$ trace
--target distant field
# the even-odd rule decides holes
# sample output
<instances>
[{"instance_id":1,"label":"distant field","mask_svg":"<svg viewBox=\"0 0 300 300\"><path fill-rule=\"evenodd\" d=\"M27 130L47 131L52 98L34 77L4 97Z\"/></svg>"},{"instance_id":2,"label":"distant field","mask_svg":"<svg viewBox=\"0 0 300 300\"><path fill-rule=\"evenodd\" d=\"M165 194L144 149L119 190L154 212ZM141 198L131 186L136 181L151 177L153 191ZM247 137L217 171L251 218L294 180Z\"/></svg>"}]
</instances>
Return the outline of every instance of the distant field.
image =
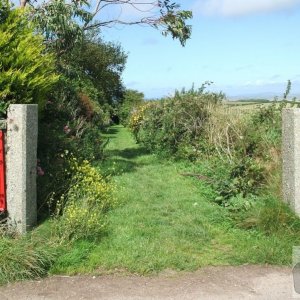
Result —
<instances>
[{"instance_id":1,"label":"distant field","mask_svg":"<svg viewBox=\"0 0 300 300\"><path fill-rule=\"evenodd\" d=\"M254 110L256 110L264 106L264 107L272 105L272 102L264 103L253 102L235 101L228 101L224 102L224 105L234 110L236 110L242 113L249 113Z\"/></svg>"},{"instance_id":2,"label":"distant field","mask_svg":"<svg viewBox=\"0 0 300 300\"><path fill-rule=\"evenodd\" d=\"M225 104L233 106L260 106L265 105L263 106L267 105L267 106L273 103L274 102L260 102L248 101L250 102L242 101L227 101L223 103L225 103Z\"/></svg>"},{"instance_id":3,"label":"distant field","mask_svg":"<svg viewBox=\"0 0 300 300\"><path fill-rule=\"evenodd\" d=\"M257 109L263 107L267 107L272 105L275 103L272 101L260 101L248 101L227 101L223 103L225 104L224 105L232 108L241 110L242 111L248 111ZM287 106L285 107L300 107L300 101L285 101L287 102ZM277 105L280 105L281 101L279 101L278 100Z\"/></svg>"}]
</instances>

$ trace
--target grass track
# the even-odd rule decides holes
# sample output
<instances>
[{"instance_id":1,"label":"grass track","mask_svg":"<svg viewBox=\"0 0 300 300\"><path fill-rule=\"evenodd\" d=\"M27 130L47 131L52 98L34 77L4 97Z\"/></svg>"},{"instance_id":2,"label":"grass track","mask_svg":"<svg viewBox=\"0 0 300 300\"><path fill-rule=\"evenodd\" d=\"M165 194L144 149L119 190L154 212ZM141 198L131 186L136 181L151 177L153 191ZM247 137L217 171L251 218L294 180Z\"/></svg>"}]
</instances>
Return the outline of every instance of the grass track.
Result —
<instances>
[{"instance_id":1,"label":"grass track","mask_svg":"<svg viewBox=\"0 0 300 300\"><path fill-rule=\"evenodd\" d=\"M120 126L114 126L107 135L111 139L105 154L108 158L105 164L100 167L107 172L112 174L117 186L117 197L121 204L108 215L108 227L105 235L98 244L87 241L78 242L63 255L52 268L52 273L64 273L71 274L89 272L99 273L120 270L143 274L158 272L165 269L186 270L193 270L206 265L231 265L247 263L289 264L291 257L292 247L298 239L282 234L268 236L259 231L239 229L228 216L226 210L216 205L211 202L213 192L205 183L189 177L185 177L179 174L192 167L185 163L164 161L148 153L142 148L136 145L127 129Z\"/></svg>"}]
</instances>

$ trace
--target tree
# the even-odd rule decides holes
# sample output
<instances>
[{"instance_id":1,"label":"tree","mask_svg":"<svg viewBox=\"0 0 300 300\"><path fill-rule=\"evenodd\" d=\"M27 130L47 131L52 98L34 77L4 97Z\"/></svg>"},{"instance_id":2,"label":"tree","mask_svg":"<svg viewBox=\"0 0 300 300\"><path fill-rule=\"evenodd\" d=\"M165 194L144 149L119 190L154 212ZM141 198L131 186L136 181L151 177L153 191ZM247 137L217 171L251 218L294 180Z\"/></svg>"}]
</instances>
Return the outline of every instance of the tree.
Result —
<instances>
[{"instance_id":1,"label":"tree","mask_svg":"<svg viewBox=\"0 0 300 300\"><path fill-rule=\"evenodd\" d=\"M43 44L43 37L34 33L34 26L23 17L23 12L19 10L12 10L7 6L2 4L0 7L0 101L3 103L36 103L40 104L40 108L42 108L46 99L46 95L57 81L58 77L55 73L55 65L53 55L44 52L46 47Z\"/></svg>"},{"instance_id":2,"label":"tree","mask_svg":"<svg viewBox=\"0 0 300 300\"><path fill-rule=\"evenodd\" d=\"M140 105L144 102L144 95L143 93L136 90L131 89L127 89L125 92L124 97L122 103L132 107Z\"/></svg>"},{"instance_id":3,"label":"tree","mask_svg":"<svg viewBox=\"0 0 300 300\"><path fill-rule=\"evenodd\" d=\"M134 109L138 108L140 105L144 103L144 95L143 93L136 90L128 89L124 92L124 96L122 100L122 102L119 106L118 112L120 121L125 125L126 125L130 116L130 115Z\"/></svg>"},{"instance_id":4,"label":"tree","mask_svg":"<svg viewBox=\"0 0 300 300\"><path fill-rule=\"evenodd\" d=\"M192 11L180 10L180 5L169 0L97 0L95 5L91 7L91 1L85 0L71 0L69 3L64 0L52 0L44 1L41 5L32 0L21 0L21 6L24 7L29 4L35 17L39 19L40 23L43 23L44 28L48 28L52 33L47 35L49 39L60 39L64 28L68 28L67 38L77 35L81 29L85 31L94 28L99 28L105 26L111 27L117 24L135 25L140 24L145 24L160 30L163 35L171 34L174 39L179 39L180 43L184 46L186 41L191 35L191 26L186 24L186 21L192 18ZM126 19L119 17L108 19L104 16L107 11L116 7L123 8L129 8L141 12L142 18L132 19ZM56 28L52 24L56 24Z\"/></svg>"},{"instance_id":5,"label":"tree","mask_svg":"<svg viewBox=\"0 0 300 300\"><path fill-rule=\"evenodd\" d=\"M102 99L97 100L102 104L107 103L111 105L118 99L122 98L124 89L122 84L121 75L125 67L127 56L123 51L120 45L116 45L111 43L104 43L101 39L96 36L94 37L89 35L84 37L82 45L72 54L73 60L81 69L82 73L92 82L94 86L102 95Z\"/></svg>"}]
</instances>

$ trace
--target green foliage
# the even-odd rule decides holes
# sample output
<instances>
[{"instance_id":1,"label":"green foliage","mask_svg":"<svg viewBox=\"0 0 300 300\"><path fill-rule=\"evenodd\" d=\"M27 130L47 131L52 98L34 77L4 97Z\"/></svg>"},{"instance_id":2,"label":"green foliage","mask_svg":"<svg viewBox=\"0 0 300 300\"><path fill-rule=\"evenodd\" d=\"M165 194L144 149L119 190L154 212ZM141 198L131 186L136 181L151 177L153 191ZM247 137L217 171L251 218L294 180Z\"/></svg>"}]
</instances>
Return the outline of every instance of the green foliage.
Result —
<instances>
[{"instance_id":1,"label":"green foliage","mask_svg":"<svg viewBox=\"0 0 300 300\"><path fill-rule=\"evenodd\" d=\"M127 89L124 94L123 97L122 102L119 107L118 112L118 114L120 121L123 125L127 125L129 122L129 118L134 109L136 109L143 104L144 100L144 94L135 90Z\"/></svg>"},{"instance_id":2,"label":"green foliage","mask_svg":"<svg viewBox=\"0 0 300 300\"><path fill-rule=\"evenodd\" d=\"M258 109L244 110L222 103L223 95L205 92L205 88L209 81L198 90L193 89L186 91L176 92L174 98L164 99L142 106L132 114L130 126L136 140L148 149L162 155L193 160L196 164L203 159L215 160L225 168L215 168L215 172L211 175L217 195L214 200L219 204L235 211L242 210L251 206L247 199L257 195L271 187L276 187L274 191L280 198L280 181L281 153L281 111L284 106L297 106L298 102L294 100L291 102L286 100L292 86L288 85L282 101L276 101L269 105L263 105Z\"/></svg>"},{"instance_id":3,"label":"green foliage","mask_svg":"<svg viewBox=\"0 0 300 300\"><path fill-rule=\"evenodd\" d=\"M198 90L192 89L188 91L182 90L181 92L177 92L173 98L164 99L160 101L154 101L141 108L133 113L130 125L135 135L137 140L147 148L161 154L173 155L193 159L198 153L202 147L201 140L203 136L205 127L210 115L211 108L219 104L223 98L223 94L210 93L205 91L205 84Z\"/></svg>"},{"instance_id":4,"label":"green foliage","mask_svg":"<svg viewBox=\"0 0 300 300\"><path fill-rule=\"evenodd\" d=\"M91 166L91 164L87 161L80 162L71 157L70 160L71 183L68 191L62 194L59 201L56 204L56 210L55 215L57 219L56 224L56 229L62 240L95 239L99 239L105 224L105 214L111 207L115 205L115 200L112 195L113 188L111 184L106 182L104 178L100 174L98 170Z\"/></svg>"},{"instance_id":5,"label":"green foliage","mask_svg":"<svg viewBox=\"0 0 300 300\"><path fill-rule=\"evenodd\" d=\"M66 151L74 153L78 158L92 160L101 160L103 156L103 149L107 141L101 137L101 130L110 125L110 113L111 107L108 103L113 103L123 88L121 82L120 76L124 66L126 58L120 47L112 44L107 44L98 39L93 35L87 35L82 39L77 39L73 48L66 48L65 53L56 54L56 67L61 76L55 90L53 90L45 107L44 113L40 119L39 141L38 154L43 169L45 173L38 181L39 204L41 208L40 212L46 213L45 204L51 192L56 191L58 196L65 190L70 182L63 172L67 162L60 155Z\"/></svg>"},{"instance_id":6,"label":"green foliage","mask_svg":"<svg viewBox=\"0 0 300 300\"><path fill-rule=\"evenodd\" d=\"M63 191L67 189L71 178L66 178L64 170L68 163L65 158L60 155L66 151L71 152L80 159L97 160L103 159L103 150L107 141L101 137L101 131L111 124L110 116L113 103L117 101L122 93L123 87L120 77L126 60L126 56L120 47L110 43L106 43L97 37L98 32L84 35L74 41L73 47L66 47L63 53L49 45L48 51L53 51L56 56L56 67L61 76L56 88L50 95L40 122L38 156L45 175L38 177L38 197L41 216L47 213L45 204L51 192L55 191L58 199ZM52 30L50 26L44 30ZM59 20L51 20L55 23Z\"/></svg>"},{"instance_id":7,"label":"green foliage","mask_svg":"<svg viewBox=\"0 0 300 300\"><path fill-rule=\"evenodd\" d=\"M0 262L0 284L4 284L12 281L30 279L45 276L50 267L56 258L57 254L57 248L55 247L45 239L31 239L27 237L23 238L13 238L4 236L0 236L0 249L1 253Z\"/></svg>"},{"instance_id":8,"label":"green foliage","mask_svg":"<svg viewBox=\"0 0 300 300\"><path fill-rule=\"evenodd\" d=\"M0 22L0 101L8 103L37 103L43 108L47 94L58 80L58 76L55 72L53 56L45 53L45 47L42 43L42 37L38 35L34 34L34 28L32 24L27 21L22 11L16 10L12 10L6 13L6 17Z\"/></svg>"},{"instance_id":9,"label":"green foliage","mask_svg":"<svg viewBox=\"0 0 300 300\"><path fill-rule=\"evenodd\" d=\"M191 36L191 32L192 28L190 25L186 25L186 20L191 19L193 15L192 16L192 11L177 11L174 9L178 7L177 5L173 3L173 4L167 6L167 13L162 18L162 22L165 27L165 28L162 32L163 35L166 36L170 33L172 35L173 39L179 39L180 42L182 46L185 46L186 40L190 38ZM164 1L165 3L170 1Z\"/></svg>"},{"instance_id":10,"label":"green foliage","mask_svg":"<svg viewBox=\"0 0 300 300\"><path fill-rule=\"evenodd\" d=\"M86 23L92 20L92 14L82 7L89 6L88 1L83 0L77 1L72 1L69 3L63 0L53 0L44 3L35 8L30 8L29 15L38 26L38 28L45 37L48 49L55 51L57 56L60 56L72 50L73 47L80 43L83 37L83 31L81 23Z\"/></svg>"},{"instance_id":11,"label":"green foliage","mask_svg":"<svg viewBox=\"0 0 300 300\"><path fill-rule=\"evenodd\" d=\"M9 0L2 0L0 3L0 24L4 23L7 18L8 18L10 11L10 5Z\"/></svg>"},{"instance_id":12,"label":"green foliage","mask_svg":"<svg viewBox=\"0 0 300 300\"><path fill-rule=\"evenodd\" d=\"M50 101L45 108L44 114L40 121L39 134L38 157L40 161L40 165L44 172L43 176L38 176L38 203L40 216L48 214L46 203L51 193L55 190L58 199L63 191L67 190L70 183L70 176L67 176L65 169L70 168L64 152L73 153L76 157L93 161L103 159L103 150L108 140L102 137L101 130L104 122L107 117L101 113L94 113L93 120L87 121L86 111L81 112L79 109L74 109L73 103L68 102L68 97L65 99L61 98L58 103L54 100Z\"/></svg>"},{"instance_id":13,"label":"green foliage","mask_svg":"<svg viewBox=\"0 0 300 300\"><path fill-rule=\"evenodd\" d=\"M215 199L216 202L225 207L232 206L234 202L233 197L240 197L244 199L251 195L255 195L259 194L260 189L265 181L263 173L263 168L259 165L252 159L246 156L245 158L233 165L229 166L230 170L228 175L224 177L224 173L220 176L227 179L219 179L216 188L218 196Z\"/></svg>"},{"instance_id":14,"label":"green foliage","mask_svg":"<svg viewBox=\"0 0 300 300\"><path fill-rule=\"evenodd\" d=\"M46 1L41 5L32 1L28 1L33 8L32 11L33 18L39 23L42 30L45 34L49 43L60 52L72 47L76 41L81 38L83 30L88 30L116 24L117 23L132 25L135 24L145 24L160 30L163 35L171 34L174 39L178 39L184 47L186 40L190 38L191 34L191 26L186 24L187 20L192 19L192 11L180 10L180 5L169 0L160 0L148 3L149 10L153 13L151 17L143 17L142 10L139 6L144 3L138 3L132 0L124 1L112 0L106 0L98 1L95 5L95 10L91 14L89 1L84 0L78 1L72 0L67 3L62 0L56 0L52 1ZM141 18L137 20L126 20L111 18L113 19L105 18L104 22L102 17L96 18L98 14L106 11L111 6L115 6L116 4L120 6L125 5L130 5L141 14Z\"/></svg>"},{"instance_id":15,"label":"green foliage","mask_svg":"<svg viewBox=\"0 0 300 300\"><path fill-rule=\"evenodd\" d=\"M125 67L127 56L122 49L120 45L111 43L105 43L97 36L98 32L94 32L93 34L85 35L83 42L80 47L74 49L70 59L70 64L75 68L80 68L81 78L86 78L91 81L91 82L98 92L99 94L97 101L103 105L106 103L112 105L119 102L122 97L124 89L121 78L121 75Z\"/></svg>"},{"instance_id":16,"label":"green foliage","mask_svg":"<svg viewBox=\"0 0 300 300\"><path fill-rule=\"evenodd\" d=\"M6 114L9 104L9 103L1 101L0 102L0 118L5 118Z\"/></svg>"}]
</instances>

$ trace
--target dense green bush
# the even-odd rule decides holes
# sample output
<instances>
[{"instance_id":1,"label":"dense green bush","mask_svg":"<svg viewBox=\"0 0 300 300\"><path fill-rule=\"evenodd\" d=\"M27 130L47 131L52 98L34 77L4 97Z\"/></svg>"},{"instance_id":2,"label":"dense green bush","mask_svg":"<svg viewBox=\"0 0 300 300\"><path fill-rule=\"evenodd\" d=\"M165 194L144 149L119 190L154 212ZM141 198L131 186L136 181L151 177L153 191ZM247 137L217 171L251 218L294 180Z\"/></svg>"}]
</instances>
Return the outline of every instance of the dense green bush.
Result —
<instances>
[{"instance_id":1,"label":"dense green bush","mask_svg":"<svg viewBox=\"0 0 300 300\"><path fill-rule=\"evenodd\" d=\"M38 197L39 217L47 216L48 212L47 202L51 193L55 190L58 199L63 192L68 189L70 182L70 176L67 176L65 171L69 165L64 153L73 153L76 157L93 161L103 159L103 150L107 140L102 137L101 130L107 121L104 113L93 111L93 115L92 120L87 120L86 112L75 108L72 103L68 102L68 99L75 99L70 97L62 98L57 102L55 98L47 103L42 118L40 119L38 152L39 166L43 171L41 176L38 176Z\"/></svg>"},{"instance_id":2,"label":"dense green bush","mask_svg":"<svg viewBox=\"0 0 300 300\"><path fill-rule=\"evenodd\" d=\"M119 46L105 43L93 35L85 34L82 39L76 39L72 48L67 47L65 52L60 52L52 43L50 50L55 53L57 70L61 75L55 90L51 91L43 113L39 121L39 136L38 155L43 174L38 180L38 199L40 210L40 215L44 216L48 213L46 203L51 192L55 191L58 200L62 192L66 190L70 182L70 178L65 176L64 170L68 162L61 155L67 151L74 154L78 159L99 160L103 159L103 150L107 140L101 137L101 131L111 125L112 103L118 101L118 96L122 88L120 76L125 63L126 57ZM46 26L45 30L55 29L57 24L52 24L50 27ZM52 18L51 22L56 22ZM41 26L46 25L42 22Z\"/></svg>"},{"instance_id":3,"label":"dense green bush","mask_svg":"<svg viewBox=\"0 0 300 300\"><path fill-rule=\"evenodd\" d=\"M112 194L113 189L113 185L105 180L100 174L98 170L93 167L87 160L79 161L73 157L69 157L69 169L66 174L71 176L69 189L61 195L60 200L56 204L56 210L54 215L57 219L55 223L56 227L55 228L62 240L76 240L84 238L95 239L99 239L105 224L105 215L109 209L115 205L115 200Z\"/></svg>"},{"instance_id":4,"label":"dense green bush","mask_svg":"<svg viewBox=\"0 0 300 300\"><path fill-rule=\"evenodd\" d=\"M196 91L194 90L177 92L173 98L169 98L158 101L154 101L141 108L133 113L130 125L137 140L147 148L157 153L188 158L195 158L200 152L203 147L202 142L206 124L214 107L220 104L223 98L223 94L218 94L205 92L204 87Z\"/></svg>"},{"instance_id":5,"label":"dense green bush","mask_svg":"<svg viewBox=\"0 0 300 300\"><path fill-rule=\"evenodd\" d=\"M263 168L252 159L247 156L238 161L233 165L228 165L229 173L226 177L223 172L223 179L217 180L216 188L218 195L215 199L216 202L224 206L229 206L231 201L232 197L240 196L241 198L245 198L250 195L255 195L259 194L260 189L265 181L263 172Z\"/></svg>"},{"instance_id":6,"label":"dense green bush","mask_svg":"<svg viewBox=\"0 0 300 300\"><path fill-rule=\"evenodd\" d=\"M130 116L132 112L144 103L144 94L135 90L127 89L124 94L121 103L119 104L118 111L117 113L119 118L119 122L126 126L127 125L129 124L130 120Z\"/></svg>"},{"instance_id":7,"label":"dense green bush","mask_svg":"<svg viewBox=\"0 0 300 300\"><path fill-rule=\"evenodd\" d=\"M45 53L45 48L42 36L38 35L34 33L34 27L32 23L28 22L21 10L7 10L1 13L0 26L0 101L7 103L38 103L41 110L45 103L47 93L51 90L59 78L55 70L54 58L52 54Z\"/></svg>"}]
</instances>

